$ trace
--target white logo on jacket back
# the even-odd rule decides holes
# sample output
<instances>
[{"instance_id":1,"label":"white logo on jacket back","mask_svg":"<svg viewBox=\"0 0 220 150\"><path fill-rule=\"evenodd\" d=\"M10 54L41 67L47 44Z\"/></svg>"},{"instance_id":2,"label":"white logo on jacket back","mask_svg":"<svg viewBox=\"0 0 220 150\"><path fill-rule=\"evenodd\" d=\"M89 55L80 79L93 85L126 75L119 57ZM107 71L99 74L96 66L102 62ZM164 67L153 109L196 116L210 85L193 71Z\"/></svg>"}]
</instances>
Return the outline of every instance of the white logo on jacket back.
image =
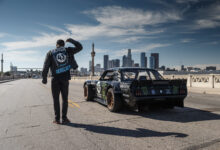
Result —
<instances>
[{"instance_id":1,"label":"white logo on jacket back","mask_svg":"<svg viewBox=\"0 0 220 150\"><path fill-rule=\"evenodd\" d=\"M64 63L66 60L66 55L63 53L58 53L56 56L56 60L60 63Z\"/></svg>"}]
</instances>

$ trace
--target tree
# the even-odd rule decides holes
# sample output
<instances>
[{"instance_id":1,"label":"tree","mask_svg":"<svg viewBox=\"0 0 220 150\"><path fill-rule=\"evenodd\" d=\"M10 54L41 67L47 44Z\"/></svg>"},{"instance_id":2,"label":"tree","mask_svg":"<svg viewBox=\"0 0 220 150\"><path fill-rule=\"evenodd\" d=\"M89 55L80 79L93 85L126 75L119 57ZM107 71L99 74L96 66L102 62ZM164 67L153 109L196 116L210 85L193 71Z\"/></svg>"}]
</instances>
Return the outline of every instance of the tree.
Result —
<instances>
[{"instance_id":1,"label":"tree","mask_svg":"<svg viewBox=\"0 0 220 150\"><path fill-rule=\"evenodd\" d=\"M10 72L6 72L5 71L4 76L11 76L11 73Z\"/></svg>"}]
</instances>

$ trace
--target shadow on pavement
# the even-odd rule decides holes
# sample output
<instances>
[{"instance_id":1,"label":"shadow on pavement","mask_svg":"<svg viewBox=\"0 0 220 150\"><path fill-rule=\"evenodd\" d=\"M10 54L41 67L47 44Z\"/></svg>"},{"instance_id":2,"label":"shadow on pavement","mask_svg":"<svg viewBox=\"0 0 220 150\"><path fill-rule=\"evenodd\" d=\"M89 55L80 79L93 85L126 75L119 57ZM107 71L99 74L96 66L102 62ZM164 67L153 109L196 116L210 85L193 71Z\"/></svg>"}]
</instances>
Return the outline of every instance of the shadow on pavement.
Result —
<instances>
[{"instance_id":1,"label":"shadow on pavement","mask_svg":"<svg viewBox=\"0 0 220 150\"><path fill-rule=\"evenodd\" d=\"M170 109L155 108L152 110L145 111L141 112L137 112L126 109L119 113L129 115L135 115L144 117L157 120L165 121L169 121L185 123L192 122L202 121L215 120L220 120L220 115L216 114L213 113L207 110L203 110L187 107L183 107L185 108L177 108L168 110Z\"/></svg>"},{"instance_id":2,"label":"shadow on pavement","mask_svg":"<svg viewBox=\"0 0 220 150\"><path fill-rule=\"evenodd\" d=\"M127 129L112 127L104 126L94 125L84 124L74 123L70 123L65 126L68 126L76 128L83 128L88 131L102 134L115 135L119 136L136 137L158 137L173 136L183 138L188 136L187 134L172 132L161 132L145 129L141 128L137 128L136 130Z\"/></svg>"}]
</instances>

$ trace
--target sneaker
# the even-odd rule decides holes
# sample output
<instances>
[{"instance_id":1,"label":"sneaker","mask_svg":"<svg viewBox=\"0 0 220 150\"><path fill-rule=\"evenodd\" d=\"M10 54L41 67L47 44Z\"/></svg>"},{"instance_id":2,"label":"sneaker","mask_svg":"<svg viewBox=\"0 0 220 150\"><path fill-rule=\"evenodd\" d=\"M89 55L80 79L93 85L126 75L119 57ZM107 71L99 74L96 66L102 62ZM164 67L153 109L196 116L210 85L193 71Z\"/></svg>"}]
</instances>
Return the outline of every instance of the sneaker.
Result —
<instances>
[{"instance_id":1,"label":"sneaker","mask_svg":"<svg viewBox=\"0 0 220 150\"><path fill-rule=\"evenodd\" d=\"M70 123L70 120L67 118L62 120L62 124L66 124Z\"/></svg>"},{"instance_id":2,"label":"sneaker","mask_svg":"<svg viewBox=\"0 0 220 150\"><path fill-rule=\"evenodd\" d=\"M54 120L53 123L56 124L60 124L60 121L58 120Z\"/></svg>"}]
</instances>

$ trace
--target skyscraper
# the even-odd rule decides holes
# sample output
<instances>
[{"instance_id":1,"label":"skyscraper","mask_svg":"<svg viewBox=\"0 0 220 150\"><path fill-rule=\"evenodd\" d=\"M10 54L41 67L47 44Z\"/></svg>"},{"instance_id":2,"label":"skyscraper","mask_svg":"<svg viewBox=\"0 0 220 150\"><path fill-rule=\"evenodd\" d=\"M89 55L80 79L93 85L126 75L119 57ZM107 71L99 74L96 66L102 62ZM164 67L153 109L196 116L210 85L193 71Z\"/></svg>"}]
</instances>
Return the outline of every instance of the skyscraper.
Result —
<instances>
[{"instance_id":1,"label":"skyscraper","mask_svg":"<svg viewBox=\"0 0 220 150\"><path fill-rule=\"evenodd\" d=\"M118 59L112 59L114 60L109 60L109 64L108 62L109 65L109 69L110 68L120 67L120 60Z\"/></svg>"},{"instance_id":2,"label":"skyscraper","mask_svg":"<svg viewBox=\"0 0 220 150\"><path fill-rule=\"evenodd\" d=\"M150 69L155 69L155 60L154 56L150 56Z\"/></svg>"},{"instance_id":3,"label":"skyscraper","mask_svg":"<svg viewBox=\"0 0 220 150\"><path fill-rule=\"evenodd\" d=\"M113 60L109 60L108 63L108 68L114 68Z\"/></svg>"},{"instance_id":4,"label":"skyscraper","mask_svg":"<svg viewBox=\"0 0 220 150\"><path fill-rule=\"evenodd\" d=\"M126 57L126 55L123 56L122 61L122 66L125 67L132 67L134 63L133 62L131 53L131 49L128 49L128 53Z\"/></svg>"},{"instance_id":5,"label":"skyscraper","mask_svg":"<svg viewBox=\"0 0 220 150\"><path fill-rule=\"evenodd\" d=\"M108 66L109 60L109 55L104 55L104 59L103 64L104 62L103 67L104 65L104 70L107 70L109 65Z\"/></svg>"},{"instance_id":6,"label":"skyscraper","mask_svg":"<svg viewBox=\"0 0 220 150\"><path fill-rule=\"evenodd\" d=\"M140 56L140 66L144 68L146 67L146 59L145 52L142 52Z\"/></svg>"},{"instance_id":7,"label":"skyscraper","mask_svg":"<svg viewBox=\"0 0 220 150\"><path fill-rule=\"evenodd\" d=\"M114 67L120 67L120 60L118 59L114 59L113 61Z\"/></svg>"},{"instance_id":8,"label":"skyscraper","mask_svg":"<svg viewBox=\"0 0 220 150\"><path fill-rule=\"evenodd\" d=\"M153 69L159 69L159 53L151 53L151 58L153 56L155 60L154 64L155 62L155 68Z\"/></svg>"},{"instance_id":9,"label":"skyscraper","mask_svg":"<svg viewBox=\"0 0 220 150\"><path fill-rule=\"evenodd\" d=\"M132 60L131 49L128 49L127 60L127 67L132 67Z\"/></svg>"},{"instance_id":10,"label":"skyscraper","mask_svg":"<svg viewBox=\"0 0 220 150\"><path fill-rule=\"evenodd\" d=\"M127 58L125 54L122 59L122 67L126 67L127 62Z\"/></svg>"},{"instance_id":11,"label":"skyscraper","mask_svg":"<svg viewBox=\"0 0 220 150\"><path fill-rule=\"evenodd\" d=\"M146 56L145 58L145 66L147 69L148 65L148 60Z\"/></svg>"}]
</instances>

